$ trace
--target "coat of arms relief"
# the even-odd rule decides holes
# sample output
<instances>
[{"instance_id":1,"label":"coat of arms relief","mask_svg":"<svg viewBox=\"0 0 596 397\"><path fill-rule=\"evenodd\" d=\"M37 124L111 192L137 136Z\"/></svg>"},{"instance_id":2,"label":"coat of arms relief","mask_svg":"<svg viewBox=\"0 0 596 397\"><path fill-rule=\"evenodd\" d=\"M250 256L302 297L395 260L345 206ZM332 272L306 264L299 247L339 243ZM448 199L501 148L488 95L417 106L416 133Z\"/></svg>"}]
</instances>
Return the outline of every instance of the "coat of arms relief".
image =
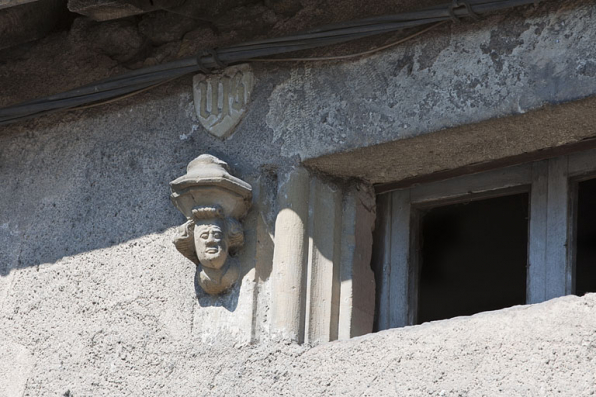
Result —
<instances>
[{"instance_id":1,"label":"coat of arms relief","mask_svg":"<svg viewBox=\"0 0 596 397\"><path fill-rule=\"evenodd\" d=\"M208 132L219 138L224 139L230 136L244 115L246 111L254 85L254 75L248 63L229 67L216 74L207 75L199 74L194 76L193 83L194 102L196 113L201 124Z\"/></svg>"}]
</instances>

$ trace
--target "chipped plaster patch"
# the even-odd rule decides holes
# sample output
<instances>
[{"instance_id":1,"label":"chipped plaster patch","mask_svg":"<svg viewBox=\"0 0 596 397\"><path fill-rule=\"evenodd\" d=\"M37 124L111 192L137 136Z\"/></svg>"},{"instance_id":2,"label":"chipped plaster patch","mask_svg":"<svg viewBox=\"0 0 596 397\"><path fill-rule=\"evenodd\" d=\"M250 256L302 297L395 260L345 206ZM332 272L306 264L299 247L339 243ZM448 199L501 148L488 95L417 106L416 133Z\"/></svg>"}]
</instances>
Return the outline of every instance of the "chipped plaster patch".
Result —
<instances>
[{"instance_id":1,"label":"chipped plaster patch","mask_svg":"<svg viewBox=\"0 0 596 397\"><path fill-rule=\"evenodd\" d=\"M199 125L193 124L191 128L191 131L187 134L181 134L179 137L179 139L183 141L188 140L193 133L198 130L198 126Z\"/></svg>"}]
</instances>

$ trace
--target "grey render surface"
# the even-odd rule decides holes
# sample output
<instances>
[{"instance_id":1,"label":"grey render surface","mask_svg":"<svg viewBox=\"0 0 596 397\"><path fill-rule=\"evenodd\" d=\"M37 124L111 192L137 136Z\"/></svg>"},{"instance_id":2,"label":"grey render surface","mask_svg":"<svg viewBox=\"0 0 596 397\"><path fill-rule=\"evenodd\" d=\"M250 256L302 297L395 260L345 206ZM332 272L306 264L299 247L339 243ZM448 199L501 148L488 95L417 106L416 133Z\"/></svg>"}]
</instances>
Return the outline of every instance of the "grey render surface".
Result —
<instances>
[{"instance_id":1,"label":"grey render surface","mask_svg":"<svg viewBox=\"0 0 596 397\"><path fill-rule=\"evenodd\" d=\"M222 141L204 132L194 115L191 76L123 101L87 110L47 116L0 129L0 340L0 376L10 380L1 391L7 395L150 395L230 395L251 394L374 395L390 393L413 395L550 395L558 392L584 396L594 392L594 295L560 300L378 334L312 348L268 340L269 279L278 177L302 161L399 140L406 142L434 135L433 149L457 145L458 138L442 140L442 129L528 112L541 106L576 100L596 94L596 31L593 27L594 1L548 2L473 23L443 27L407 45L359 61L301 65L255 65L256 85L248 112L232 137ZM243 281L223 300L202 296L193 284L194 264L182 261L171 243L175 226L184 221L169 201L168 182L183 174L187 163L201 153L210 153L229 163L234 173L255 187L253 208L245 222L247 242L241 255ZM0 100L3 105L105 76L119 63L82 46L76 28L51 37L0 65L0 84L6 93ZM533 131L509 146L506 132L493 145L507 147L506 156L571 142L596 135L589 129ZM410 170L392 174L404 177L478 161L482 133L476 141L437 165L424 144L411 154Z\"/></svg>"}]
</instances>

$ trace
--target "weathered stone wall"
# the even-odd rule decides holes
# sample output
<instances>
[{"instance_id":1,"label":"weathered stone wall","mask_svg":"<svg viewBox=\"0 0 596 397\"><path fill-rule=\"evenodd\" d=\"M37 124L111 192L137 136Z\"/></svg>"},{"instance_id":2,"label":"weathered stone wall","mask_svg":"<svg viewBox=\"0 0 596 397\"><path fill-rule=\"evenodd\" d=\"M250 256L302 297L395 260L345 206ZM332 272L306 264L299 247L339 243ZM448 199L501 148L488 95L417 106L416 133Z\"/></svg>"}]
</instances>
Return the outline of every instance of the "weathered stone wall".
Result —
<instances>
[{"instance_id":1,"label":"weathered stone wall","mask_svg":"<svg viewBox=\"0 0 596 397\"><path fill-rule=\"evenodd\" d=\"M548 2L536 9L515 10L474 24L449 25L418 41L416 45L408 45L354 62L337 64L309 65L293 69L287 77L275 87L269 99L270 110L266 120L273 133L273 141L282 141L281 152L287 156L297 155L305 159L400 139L409 138L447 128L515 114L521 114L548 104L561 103L593 95L596 90L596 48L593 44L595 33L592 24L593 2Z\"/></svg>"},{"instance_id":2,"label":"weathered stone wall","mask_svg":"<svg viewBox=\"0 0 596 397\"><path fill-rule=\"evenodd\" d=\"M191 77L184 78L126 100L88 110L55 114L0 128L0 391L10 396L109 395L369 394L454 395L547 395L570 390L569 395L585 395L593 391L594 297L565 299L540 305L389 332L311 349L269 341L272 269L278 177L305 160L382 143L437 137L433 147L457 147L460 137L444 140L436 130L528 111L547 103L564 102L595 94L596 32L590 23L595 7L593 0L577 0L563 3L556 2L492 17L478 23L442 27L426 36L397 49L354 62L299 65L254 65L256 84L249 110L234 135L224 142L205 133L193 113ZM253 185L254 205L245 222L247 242L241 254L243 280L225 299L208 297L194 287L195 266L178 254L171 242L175 228L185 220L170 203L168 182L183 174L187 163L201 153L210 153L228 162L235 174ZM111 48L108 34L84 36L95 31L93 23L78 21L70 32L58 34L32 47L11 51L0 65L1 105L83 84L122 69L122 62L157 62L180 53L193 37L152 49L153 60L127 59L127 47ZM545 132L534 128L508 148L509 155L595 136L593 129ZM413 171L396 171L396 178L477 162L478 146L468 145L455 157L436 164L423 144L410 152ZM143 42L127 21L111 25L113 37L122 34ZM102 56L101 48L116 51ZM343 176L366 177L357 173ZM508 145L506 133L501 144Z\"/></svg>"},{"instance_id":3,"label":"weathered stone wall","mask_svg":"<svg viewBox=\"0 0 596 397\"><path fill-rule=\"evenodd\" d=\"M479 127L425 137L431 132L529 112L545 105L554 105L591 96L596 93L595 70L596 64L595 33L591 21L595 3L589 0L576 0L564 2L547 1L536 8L526 7L490 17L478 22L444 26L398 48L355 61L293 64L255 64L257 83L249 111L233 138L224 143L206 136L192 112L190 76L130 100L80 113L52 116L2 129L3 136L13 136L32 131L41 134L60 127L61 120L104 118L109 124L121 116L125 107L143 115L145 124L157 128L152 115L146 113L156 101L160 102L161 114L183 139L222 153L254 153L254 156L236 156L235 161L250 162L253 169L263 166L285 166L292 162L305 161L328 172L345 176L359 176L353 168L342 172L347 161L330 165L316 161L319 157L402 140L409 142L407 151L394 159L404 171L379 179L383 181L461 166L487 158L498 158L577 141L595 134L591 124L569 131L559 127L545 133L549 123L515 129L515 120L506 125L486 123ZM3 105L73 87L122 71L125 67L140 67L191 54L202 46L224 45L236 41L244 25L232 25L219 33L204 27L160 39L152 33L156 26L170 29L164 16L151 24L144 20L137 25L128 20L109 22L103 25L76 19L70 32L51 37L26 52L15 50L8 52L0 76L4 94L0 101ZM303 20L306 9L284 23L280 20L260 22L255 31L261 34L284 34L322 21L320 16ZM121 128L145 129L130 118ZM345 17L358 17L358 11L346 6ZM362 172L364 178L376 182L370 173ZM366 167L366 161L358 161L358 167ZM374 174L382 174L384 170L375 169ZM378 12L396 11L382 8Z\"/></svg>"}]
</instances>

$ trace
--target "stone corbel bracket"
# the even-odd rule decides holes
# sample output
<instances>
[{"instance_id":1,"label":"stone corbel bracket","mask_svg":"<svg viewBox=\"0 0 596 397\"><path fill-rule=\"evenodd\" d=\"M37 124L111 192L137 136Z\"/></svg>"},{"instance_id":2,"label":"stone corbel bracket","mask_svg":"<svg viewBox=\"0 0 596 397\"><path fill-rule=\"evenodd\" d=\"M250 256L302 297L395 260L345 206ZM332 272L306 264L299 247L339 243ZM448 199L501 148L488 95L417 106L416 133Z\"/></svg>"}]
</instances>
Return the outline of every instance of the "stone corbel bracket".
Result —
<instances>
[{"instance_id":1,"label":"stone corbel bracket","mask_svg":"<svg viewBox=\"0 0 596 397\"><path fill-rule=\"evenodd\" d=\"M187 218L187 222L179 228L174 243L179 252L192 261L198 266L197 279L200 286L207 294L216 295L223 293L231 288L240 276L240 267L234 254L242 248L244 241L243 228L240 222L251 206L252 190L250 184L230 174L227 163L211 155L203 154L189 163L186 174L171 182L171 199L176 208Z\"/></svg>"}]
</instances>

